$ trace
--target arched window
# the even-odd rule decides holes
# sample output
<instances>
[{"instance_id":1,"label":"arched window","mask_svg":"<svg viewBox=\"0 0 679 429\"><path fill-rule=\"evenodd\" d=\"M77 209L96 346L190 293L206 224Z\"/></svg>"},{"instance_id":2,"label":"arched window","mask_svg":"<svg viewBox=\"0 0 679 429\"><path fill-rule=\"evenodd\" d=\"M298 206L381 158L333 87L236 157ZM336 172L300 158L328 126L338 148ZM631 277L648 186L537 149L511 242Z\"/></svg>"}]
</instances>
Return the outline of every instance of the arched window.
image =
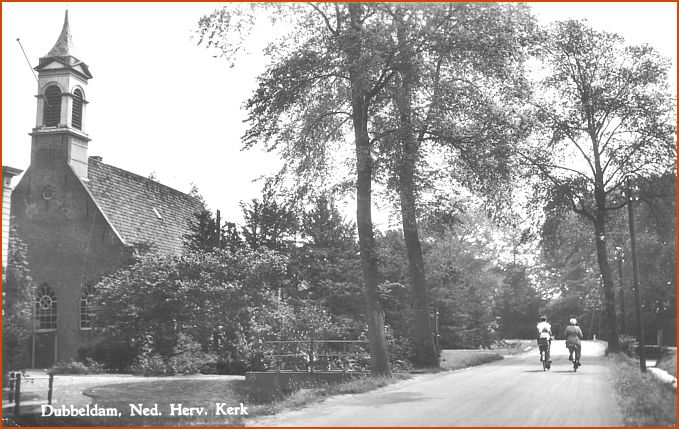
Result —
<instances>
[{"instance_id":1,"label":"arched window","mask_svg":"<svg viewBox=\"0 0 679 429\"><path fill-rule=\"evenodd\" d=\"M93 293L93 288L90 286L83 286L81 295L80 304L80 329L91 329L92 327L93 311L91 301Z\"/></svg>"},{"instance_id":2,"label":"arched window","mask_svg":"<svg viewBox=\"0 0 679 429\"><path fill-rule=\"evenodd\" d=\"M46 89L44 96L43 125L49 127L56 127L59 123L61 115L61 90L56 86L51 86Z\"/></svg>"},{"instance_id":3,"label":"arched window","mask_svg":"<svg viewBox=\"0 0 679 429\"><path fill-rule=\"evenodd\" d=\"M37 330L55 330L57 327L57 299L55 294L51 288L46 284L40 285L40 287L36 295L35 308L35 325Z\"/></svg>"},{"instance_id":4,"label":"arched window","mask_svg":"<svg viewBox=\"0 0 679 429\"><path fill-rule=\"evenodd\" d=\"M83 95L81 89L76 89L73 94L72 124L73 127L79 130L82 130L82 125L83 103Z\"/></svg>"}]
</instances>

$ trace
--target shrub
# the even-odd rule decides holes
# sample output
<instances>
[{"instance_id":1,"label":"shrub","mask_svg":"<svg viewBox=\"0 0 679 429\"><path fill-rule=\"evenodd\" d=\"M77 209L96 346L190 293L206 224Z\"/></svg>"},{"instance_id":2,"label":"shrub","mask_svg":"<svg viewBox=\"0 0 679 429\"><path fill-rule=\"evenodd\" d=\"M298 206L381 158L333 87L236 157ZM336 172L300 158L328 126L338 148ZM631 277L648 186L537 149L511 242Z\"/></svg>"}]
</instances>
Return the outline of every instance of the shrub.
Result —
<instances>
[{"instance_id":1,"label":"shrub","mask_svg":"<svg viewBox=\"0 0 679 429\"><path fill-rule=\"evenodd\" d=\"M90 346L82 347L78 350L78 356L77 360L82 362L88 359L101 363L107 372L122 372L129 368L135 361L135 354L133 348L128 344L121 344L111 341L105 341Z\"/></svg>"},{"instance_id":2,"label":"shrub","mask_svg":"<svg viewBox=\"0 0 679 429\"><path fill-rule=\"evenodd\" d=\"M267 249L252 250L242 249L237 252L217 251L213 252L187 251L180 255L164 257L152 254L144 255L135 262L105 277L96 286L94 327L107 343L125 345L125 352L110 366L125 367L144 374L198 373L209 361L216 361L218 356L227 361L238 360L249 361L250 346L258 338L257 329L253 325L253 313L259 309L268 313L276 297L273 291L284 279L287 259ZM182 335L190 337L192 342L198 342L187 349L181 340ZM215 356L204 354L209 350L214 351Z\"/></svg>"},{"instance_id":3,"label":"shrub","mask_svg":"<svg viewBox=\"0 0 679 429\"><path fill-rule=\"evenodd\" d=\"M216 362L216 356L212 354L203 351L200 344L194 340L189 336L184 334L180 334L178 339L177 344L174 348L174 355L169 359L168 364L170 368L169 372L172 374L192 374L199 373L204 366Z\"/></svg>"},{"instance_id":4,"label":"shrub","mask_svg":"<svg viewBox=\"0 0 679 429\"><path fill-rule=\"evenodd\" d=\"M54 374L100 374L106 372L103 365L90 358L86 358L85 362L82 362L72 359L67 362L60 361L54 364L48 371Z\"/></svg>"},{"instance_id":5,"label":"shrub","mask_svg":"<svg viewBox=\"0 0 679 429\"><path fill-rule=\"evenodd\" d=\"M131 373L139 375L148 376L167 375L171 375L169 366L167 363L160 355L151 353L143 353L129 369Z\"/></svg>"},{"instance_id":6,"label":"shrub","mask_svg":"<svg viewBox=\"0 0 679 429\"><path fill-rule=\"evenodd\" d=\"M628 335L619 335L619 343L620 351L630 357L636 357L636 350L638 343L635 337Z\"/></svg>"},{"instance_id":7,"label":"shrub","mask_svg":"<svg viewBox=\"0 0 679 429\"><path fill-rule=\"evenodd\" d=\"M217 359L215 355L203 351L199 343L189 336L184 334L179 334L177 343L173 349L174 354L167 359L154 351L152 346L152 342L149 338L142 346L142 351L136 361L129 369L133 373L147 376L178 375L184 375L195 374L213 368L216 370L216 363Z\"/></svg>"}]
</instances>

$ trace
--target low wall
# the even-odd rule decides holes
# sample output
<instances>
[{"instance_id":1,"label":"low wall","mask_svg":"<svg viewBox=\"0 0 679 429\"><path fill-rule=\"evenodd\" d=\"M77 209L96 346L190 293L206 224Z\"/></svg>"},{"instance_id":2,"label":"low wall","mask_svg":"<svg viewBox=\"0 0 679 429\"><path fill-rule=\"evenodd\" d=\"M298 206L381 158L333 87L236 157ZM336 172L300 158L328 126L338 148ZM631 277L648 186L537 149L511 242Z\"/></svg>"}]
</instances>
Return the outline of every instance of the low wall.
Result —
<instances>
[{"instance_id":1,"label":"low wall","mask_svg":"<svg viewBox=\"0 0 679 429\"><path fill-rule=\"evenodd\" d=\"M246 372L245 377L245 382L251 394L255 395L258 399L268 400L274 398L281 397L292 392L300 389L338 383L355 378L369 375L369 372L350 371L352 372L330 371L303 372L301 371L268 371L266 372Z\"/></svg>"}]
</instances>

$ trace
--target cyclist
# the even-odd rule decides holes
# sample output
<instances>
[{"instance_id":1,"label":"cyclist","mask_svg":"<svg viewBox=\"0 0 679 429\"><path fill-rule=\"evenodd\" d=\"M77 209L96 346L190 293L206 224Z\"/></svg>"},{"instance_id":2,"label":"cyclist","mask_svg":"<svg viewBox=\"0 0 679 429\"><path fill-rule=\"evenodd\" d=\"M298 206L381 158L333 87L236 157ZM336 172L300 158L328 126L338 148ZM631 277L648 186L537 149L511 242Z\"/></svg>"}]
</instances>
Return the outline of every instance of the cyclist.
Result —
<instances>
[{"instance_id":1,"label":"cyclist","mask_svg":"<svg viewBox=\"0 0 679 429\"><path fill-rule=\"evenodd\" d=\"M577 326L577 321L575 318L571 318L569 322L571 324L565 329L564 336L566 339L566 345L570 351L569 360L571 361L575 360L578 366L581 366L580 360L581 354L581 339L583 339L583 334L579 326Z\"/></svg>"},{"instance_id":2,"label":"cyclist","mask_svg":"<svg viewBox=\"0 0 679 429\"><path fill-rule=\"evenodd\" d=\"M545 353L544 360L545 358L546 366L548 369L551 365L550 347L552 338L551 324L547 322L547 316L541 316L540 321L537 325L538 337L538 343L540 351ZM542 352L540 357L542 358Z\"/></svg>"}]
</instances>

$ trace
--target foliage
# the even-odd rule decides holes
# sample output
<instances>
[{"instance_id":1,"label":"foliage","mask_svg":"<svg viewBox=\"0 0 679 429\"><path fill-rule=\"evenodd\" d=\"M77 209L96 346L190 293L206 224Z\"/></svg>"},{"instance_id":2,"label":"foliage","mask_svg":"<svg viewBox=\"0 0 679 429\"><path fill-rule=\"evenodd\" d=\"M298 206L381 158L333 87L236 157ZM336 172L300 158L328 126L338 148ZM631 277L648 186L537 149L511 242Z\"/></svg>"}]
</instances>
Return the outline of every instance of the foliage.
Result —
<instances>
[{"instance_id":1,"label":"foliage","mask_svg":"<svg viewBox=\"0 0 679 429\"><path fill-rule=\"evenodd\" d=\"M627 202L621 191L629 176L671 173L676 172L675 102L668 83L669 62L649 46L627 46L619 35L593 30L585 22L571 20L556 23L545 32L541 48L545 68L532 115L538 120L543 135L536 138L533 146L520 153L543 180L538 186L542 195L557 207L568 208L591 222L591 235L596 247L597 262L603 285L603 302L606 313L609 347L617 350L617 328L614 286L608 259L608 225L610 212L624 206Z\"/></svg>"},{"instance_id":2,"label":"foliage","mask_svg":"<svg viewBox=\"0 0 679 429\"><path fill-rule=\"evenodd\" d=\"M162 361L169 362L172 357L184 354L182 347L193 347L193 341L198 342L204 351L214 351L224 360L240 360L244 345L253 342L252 314L275 303L275 292L285 272L285 259L266 249L255 251L243 249L233 253L222 251L207 252L187 251L180 256L164 257L150 255L104 278L97 284L95 325L109 343L123 345L134 356L145 359L142 363L155 371ZM178 361L178 367L185 367Z\"/></svg>"},{"instance_id":3,"label":"foliage","mask_svg":"<svg viewBox=\"0 0 679 429\"><path fill-rule=\"evenodd\" d=\"M184 240L185 246L192 250L201 250L206 251L218 248L227 250L233 252L242 247L243 243L235 223L227 221L220 221L221 225L217 226L217 220L211 210L208 209L205 202L195 186L191 190L190 195L198 199L203 206L201 211L195 214L195 218L189 225L190 232L184 236Z\"/></svg>"},{"instance_id":4,"label":"foliage","mask_svg":"<svg viewBox=\"0 0 679 429\"><path fill-rule=\"evenodd\" d=\"M72 359L67 362L61 361L54 364L48 371L53 374L57 375L66 374L100 374L106 372L104 365L90 358L86 358L83 362Z\"/></svg>"},{"instance_id":5,"label":"foliage","mask_svg":"<svg viewBox=\"0 0 679 429\"><path fill-rule=\"evenodd\" d=\"M634 359L637 355L636 350L639 344L636 338L632 336L626 335L622 335L619 337L620 351L621 352Z\"/></svg>"},{"instance_id":6,"label":"foliage","mask_svg":"<svg viewBox=\"0 0 679 429\"><path fill-rule=\"evenodd\" d=\"M310 360L310 340L348 340L355 339L356 335L351 324L347 325L341 323L324 308L308 301L299 301L293 304L280 300L270 308L257 310L253 315L257 341L249 345L248 349L251 359L261 359L261 364L266 368L292 368L305 369ZM276 355L298 355L291 360Z\"/></svg>"},{"instance_id":7,"label":"foliage","mask_svg":"<svg viewBox=\"0 0 679 429\"><path fill-rule=\"evenodd\" d=\"M497 321L494 312L498 293L502 288L503 275L492 257L493 251L490 241L486 242L483 238L483 226L475 223L465 223L457 227L450 229L430 242L425 254L425 260L430 272L429 279L431 286L432 302L439 311L440 348L476 348L480 346L488 347L496 337Z\"/></svg>"},{"instance_id":8,"label":"foliage","mask_svg":"<svg viewBox=\"0 0 679 429\"><path fill-rule=\"evenodd\" d=\"M161 356L153 351L152 346L152 342L148 341L142 345L142 349L136 361L130 368L132 373L148 376L167 375L185 375L198 373L207 365L216 362L217 358L216 353L212 353L204 352L200 344L185 334L179 334L177 343L174 347L172 356L168 358Z\"/></svg>"},{"instance_id":9,"label":"foliage","mask_svg":"<svg viewBox=\"0 0 679 429\"><path fill-rule=\"evenodd\" d=\"M668 174L661 176L651 176L635 180L635 194L638 198L634 205L637 249L639 268L640 291L647 344L655 343L657 331L662 330L665 343L676 346L676 240L668 238L676 236L676 175ZM623 276L627 313L632 315L634 299L632 292L632 268L630 239L627 213L619 213L610 221L616 246L621 249ZM633 333L631 325L628 330Z\"/></svg>"},{"instance_id":10,"label":"foliage","mask_svg":"<svg viewBox=\"0 0 679 429\"><path fill-rule=\"evenodd\" d=\"M297 216L290 205L278 202L272 189L265 189L261 200L255 198L249 203L241 203L245 224L242 229L244 241L253 249L265 247L271 250L284 251L293 245L297 228Z\"/></svg>"},{"instance_id":11,"label":"foliage","mask_svg":"<svg viewBox=\"0 0 679 429\"><path fill-rule=\"evenodd\" d=\"M657 331L661 329L668 344L674 344L676 328L676 243L666 238L675 236L676 227L675 214L675 175L670 174L662 176L652 176L635 181L639 187L635 192L639 199L635 204L640 287L647 344L655 342ZM545 271L550 274L543 277L541 286L544 292L559 295L541 310L554 322L563 326L555 332L562 332L569 317L575 317L582 322L583 333L590 339L594 333L601 338L597 324L590 323L600 316L602 302L601 285L596 259L594 237L589 233L582 233L593 228L586 219L570 211L557 210L548 212L542 230L542 255ZM615 248L616 299L622 335L635 333L634 298L632 283L632 269L628 215L626 209L612 213L609 219L607 235Z\"/></svg>"},{"instance_id":12,"label":"foliage","mask_svg":"<svg viewBox=\"0 0 679 429\"><path fill-rule=\"evenodd\" d=\"M497 227L471 215L471 211L461 216L454 226L433 224L431 219L427 224L424 251L425 262L429 273L428 277L432 308L430 313L433 320L437 311L441 348L466 348L489 347L499 334L495 310L501 298L500 293L503 288L503 278L507 275L496 261L499 255ZM398 332L411 339L413 314L411 290L403 285L407 280L403 235L397 231L388 231L379 236L381 270L385 278L381 286L383 303L387 322ZM535 316L531 316L529 324L535 320Z\"/></svg>"},{"instance_id":13,"label":"foliage","mask_svg":"<svg viewBox=\"0 0 679 429\"><path fill-rule=\"evenodd\" d=\"M86 362L90 360L101 363L107 372L124 372L133 364L136 358L136 349L130 344L125 344L117 342L102 340L101 338L93 344L79 348L77 354L77 361L82 362Z\"/></svg>"},{"instance_id":14,"label":"foliage","mask_svg":"<svg viewBox=\"0 0 679 429\"><path fill-rule=\"evenodd\" d=\"M536 337L537 333L535 327L540 316L539 312L542 304L542 298L528 277L526 267L511 265L506 269L502 288L498 300L497 316L499 320L499 333L502 338L521 338L526 339ZM555 316L549 314L550 319Z\"/></svg>"},{"instance_id":15,"label":"foliage","mask_svg":"<svg viewBox=\"0 0 679 429\"><path fill-rule=\"evenodd\" d=\"M9 242L7 267L3 274L2 292L3 298L2 348L3 376L9 371L27 367L29 363L27 341L31 334L32 312L32 307L34 299L34 288L26 259L26 247L17 236L16 231L13 227L9 236Z\"/></svg>"}]
</instances>

